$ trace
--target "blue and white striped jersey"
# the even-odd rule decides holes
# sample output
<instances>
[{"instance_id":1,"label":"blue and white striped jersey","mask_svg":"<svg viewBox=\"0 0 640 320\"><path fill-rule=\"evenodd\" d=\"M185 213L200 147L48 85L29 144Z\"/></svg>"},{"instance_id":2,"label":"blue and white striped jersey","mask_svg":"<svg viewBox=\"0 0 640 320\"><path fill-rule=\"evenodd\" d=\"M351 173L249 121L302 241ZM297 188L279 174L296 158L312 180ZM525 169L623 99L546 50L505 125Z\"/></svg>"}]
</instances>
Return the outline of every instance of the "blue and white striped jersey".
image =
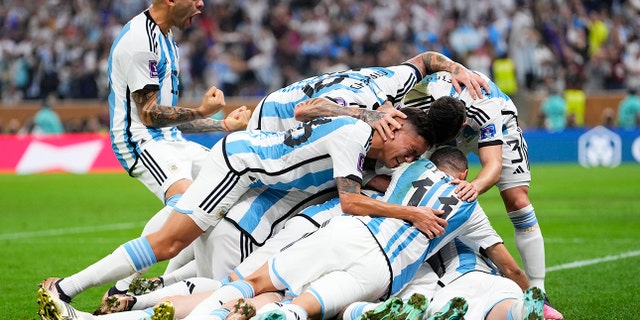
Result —
<instances>
[{"instance_id":1,"label":"blue and white striped jersey","mask_svg":"<svg viewBox=\"0 0 640 320\"><path fill-rule=\"evenodd\" d=\"M454 193L455 185L451 184L451 177L438 170L430 160L421 158L415 162L404 164L397 168L393 174L391 183L383 200L396 204L416 206L426 206L445 211L444 217L448 221L448 225L445 229L445 235L431 240L411 225L402 220L382 217L358 217L370 230L385 254L390 269L391 279L390 294L395 294L408 284L425 261L447 243L457 236L464 234L469 234L473 237L475 225L485 225L490 222L477 202L467 202L459 200Z\"/></svg>"},{"instance_id":2,"label":"blue and white striped jersey","mask_svg":"<svg viewBox=\"0 0 640 320\"><path fill-rule=\"evenodd\" d=\"M487 240L486 245L480 246L476 243L457 238L446 245L434 255L428 259L425 267L431 268L440 278L440 282L445 286L457 279L468 272L477 271L493 274L500 274L499 269L494 265L492 261L480 253L480 248L485 248L497 243L502 243L502 239L494 231L494 235L490 236L492 240Z\"/></svg>"},{"instance_id":3,"label":"blue and white striped jersey","mask_svg":"<svg viewBox=\"0 0 640 320\"><path fill-rule=\"evenodd\" d=\"M269 94L259 103L249 122L248 128L269 131L283 131L293 127L300 123L294 119L294 109L297 104L311 98L324 97L344 106L360 107L375 110L387 100L391 101L395 106L404 96L422 77L420 71L414 66L410 64L402 64L397 66L387 67L374 67L348 70L339 72L325 74L298 81L286 87Z\"/></svg>"},{"instance_id":4,"label":"blue and white striped jersey","mask_svg":"<svg viewBox=\"0 0 640 320\"><path fill-rule=\"evenodd\" d=\"M402 102L404 106L428 109L431 103L440 97L447 96L454 97L464 102L467 110L467 124L455 140L457 147L467 154L471 152L477 153L479 147L486 145L501 145L506 128L506 120L502 115L510 115L517 116L517 109L509 97L500 91L498 87L485 75L478 73L489 83L491 94L484 92L484 97L474 100L465 86L460 94L456 92L452 84L450 72L440 71L427 76L408 93Z\"/></svg>"},{"instance_id":5,"label":"blue and white striped jersey","mask_svg":"<svg viewBox=\"0 0 640 320\"><path fill-rule=\"evenodd\" d=\"M184 140L181 133L176 127L154 128L146 127L139 118L137 107L131 97L131 93L144 88L159 89L158 104L166 106L176 106L178 98L178 78L179 70L178 61L179 57L178 50L171 30L166 35L162 33L159 27L151 17L148 11L144 11L135 17L125 25L113 43L108 63L108 72L110 87L110 93L108 98L110 109L110 132L113 151L124 169L130 172L137 162L141 144L145 141L154 140L167 140L180 141Z\"/></svg>"},{"instance_id":6,"label":"blue and white striped jersey","mask_svg":"<svg viewBox=\"0 0 640 320\"><path fill-rule=\"evenodd\" d=\"M224 138L224 159L232 170L248 175L253 182L252 187L265 185L276 190L299 190L313 193L335 186L335 177L347 177L361 183L364 158L369 150L374 130L365 122L349 117L326 117L303 123L297 127L284 132L242 131L232 133Z\"/></svg>"}]
</instances>

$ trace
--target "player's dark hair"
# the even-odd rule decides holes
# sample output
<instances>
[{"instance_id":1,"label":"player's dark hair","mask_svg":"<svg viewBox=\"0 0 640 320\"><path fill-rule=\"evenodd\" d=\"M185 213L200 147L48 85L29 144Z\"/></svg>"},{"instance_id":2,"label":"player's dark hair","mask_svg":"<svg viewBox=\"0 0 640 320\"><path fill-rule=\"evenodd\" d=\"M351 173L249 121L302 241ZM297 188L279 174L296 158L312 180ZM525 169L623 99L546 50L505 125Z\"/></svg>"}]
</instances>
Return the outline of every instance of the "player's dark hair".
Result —
<instances>
[{"instance_id":1,"label":"player's dark hair","mask_svg":"<svg viewBox=\"0 0 640 320\"><path fill-rule=\"evenodd\" d=\"M463 102L455 98L448 96L444 96L435 100L426 111L428 116L428 128L432 131L433 139L429 141L435 146L447 144L453 140L461 129L463 124L466 120L466 108Z\"/></svg>"},{"instance_id":2,"label":"player's dark hair","mask_svg":"<svg viewBox=\"0 0 640 320\"><path fill-rule=\"evenodd\" d=\"M430 147L434 145L434 135L433 135L429 125L429 121L427 113L420 109L411 107L404 107L399 110L407 116L406 120L413 125L418 134L424 138L429 146Z\"/></svg>"},{"instance_id":3,"label":"player's dark hair","mask_svg":"<svg viewBox=\"0 0 640 320\"><path fill-rule=\"evenodd\" d=\"M455 147L451 146L442 146L435 151L431 154L430 159L439 169L444 170L444 168L449 168L456 172L463 172L468 169L468 159L461 150Z\"/></svg>"}]
</instances>

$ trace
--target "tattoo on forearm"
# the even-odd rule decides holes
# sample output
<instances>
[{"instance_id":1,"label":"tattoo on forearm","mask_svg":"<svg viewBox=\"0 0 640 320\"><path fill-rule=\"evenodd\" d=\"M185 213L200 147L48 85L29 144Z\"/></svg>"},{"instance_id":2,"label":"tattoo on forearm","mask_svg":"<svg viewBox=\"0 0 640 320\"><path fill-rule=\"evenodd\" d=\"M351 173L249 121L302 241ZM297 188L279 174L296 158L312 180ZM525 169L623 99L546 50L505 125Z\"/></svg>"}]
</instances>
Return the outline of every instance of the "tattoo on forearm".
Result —
<instances>
[{"instance_id":1,"label":"tattoo on forearm","mask_svg":"<svg viewBox=\"0 0 640 320\"><path fill-rule=\"evenodd\" d=\"M362 110L362 111L359 116L355 117L356 118L362 120L374 128L374 124L378 123L386 114L385 112L370 110Z\"/></svg>"},{"instance_id":2,"label":"tattoo on forearm","mask_svg":"<svg viewBox=\"0 0 640 320\"><path fill-rule=\"evenodd\" d=\"M139 109L139 114L143 123L148 126L155 127L164 127L180 125L194 120L204 118L203 114L195 109L185 108L181 107L163 106L157 104L157 100L158 92L149 90L140 90L133 93L132 96Z\"/></svg>"},{"instance_id":3,"label":"tattoo on forearm","mask_svg":"<svg viewBox=\"0 0 640 320\"><path fill-rule=\"evenodd\" d=\"M295 107L298 108L304 108L303 118L302 121L307 121L315 119L320 117L339 116L343 115L356 117L356 113L354 111L355 108L345 107L335 103L323 98L313 98L302 102Z\"/></svg>"},{"instance_id":4,"label":"tattoo on forearm","mask_svg":"<svg viewBox=\"0 0 640 320\"><path fill-rule=\"evenodd\" d=\"M337 179L336 177L336 184L339 194L354 193L359 193L360 191L360 184L357 182L353 180L346 178L342 177L338 177Z\"/></svg>"},{"instance_id":5,"label":"tattoo on forearm","mask_svg":"<svg viewBox=\"0 0 640 320\"><path fill-rule=\"evenodd\" d=\"M225 128L222 120L216 120L208 118L206 119L197 119L177 126L182 132L187 133L197 133L210 132L215 131L226 132L226 128Z\"/></svg>"},{"instance_id":6,"label":"tattoo on forearm","mask_svg":"<svg viewBox=\"0 0 640 320\"><path fill-rule=\"evenodd\" d=\"M422 55L423 62L424 62L427 73L428 74L439 71L448 71L451 66L454 62L445 56L440 54L436 54L429 52Z\"/></svg>"}]
</instances>

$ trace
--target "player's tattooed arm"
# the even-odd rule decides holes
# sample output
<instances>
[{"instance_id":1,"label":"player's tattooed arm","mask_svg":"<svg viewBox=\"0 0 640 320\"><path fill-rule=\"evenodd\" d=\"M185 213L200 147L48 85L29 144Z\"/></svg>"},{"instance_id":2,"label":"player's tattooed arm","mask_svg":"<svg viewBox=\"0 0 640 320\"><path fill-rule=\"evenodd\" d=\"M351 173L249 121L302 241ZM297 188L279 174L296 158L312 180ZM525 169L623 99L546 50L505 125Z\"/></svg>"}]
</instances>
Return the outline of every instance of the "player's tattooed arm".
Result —
<instances>
[{"instance_id":1,"label":"player's tattooed arm","mask_svg":"<svg viewBox=\"0 0 640 320\"><path fill-rule=\"evenodd\" d=\"M413 206L404 206L385 202L365 196L360 193L360 184L353 180L346 178L336 178L336 182L342 211L347 214L359 216L371 215L372 216L382 216L400 219L411 222L417 228L430 238L436 237L444 233L444 228L447 224L446 220L436 216L444 213L444 210L436 210L426 206L415 207Z\"/></svg>"},{"instance_id":2,"label":"player's tattooed arm","mask_svg":"<svg viewBox=\"0 0 640 320\"><path fill-rule=\"evenodd\" d=\"M336 185L339 195L342 195L346 193L356 194L360 194L361 187L360 183L359 183L354 180L348 178L342 177L336 177Z\"/></svg>"},{"instance_id":3,"label":"player's tattooed arm","mask_svg":"<svg viewBox=\"0 0 640 320\"><path fill-rule=\"evenodd\" d=\"M369 110L358 107L346 107L336 103L326 98L311 98L296 105L294 112L295 120L304 121L309 121L321 117L348 116L362 120L373 127L378 122L386 116L388 112L381 111Z\"/></svg>"},{"instance_id":4,"label":"player's tattooed arm","mask_svg":"<svg viewBox=\"0 0 640 320\"><path fill-rule=\"evenodd\" d=\"M462 92L462 86L470 88L469 92L473 99L476 99L484 96L482 91L483 89L488 93L490 93L490 87L486 80L476 73L469 70L463 65L452 60L440 53L431 51L427 51L414 57L407 61L408 62L416 66L422 72L423 76L440 71L447 71L451 73L452 79L452 84L458 93Z\"/></svg>"},{"instance_id":5,"label":"player's tattooed arm","mask_svg":"<svg viewBox=\"0 0 640 320\"><path fill-rule=\"evenodd\" d=\"M339 116L349 116L358 118L364 109L361 109L357 107L345 107L326 98L311 98L296 105L294 109L294 116L297 121L309 121L320 117Z\"/></svg>"},{"instance_id":6,"label":"player's tattooed arm","mask_svg":"<svg viewBox=\"0 0 640 320\"><path fill-rule=\"evenodd\" d=\"M206 119L200 119L194 120L183 124L177 125L178 129L185 133L196 133L211 132L216 131L223 132L228 131L225 126L223 120L216 120L208 118Z\"/></svg>"},{"instance_id":7,"label":"player's tattooed arm","mask_svg":"<svg viewBox=\"0 0 640 320\"><path fill-rule=\"evenodd\" d=\"M168 106L163 106L158 104L158 90L153 90L142 89L132 93L132 98L138 107L140 119L144 125L151 127L163 127L174 126L187 123L194 120L204 118L204 115L196 109Z\"/></svg>"},{"instance_id":8,"label":"player's tattooed arm","mask_svg":"<svg viewBox=\"0 0 640 320\"><path fill-rule=\"evenodd\" d=\"M216 131L227 132L242 130L246 128L250 119L252 111L245 106L242 106L235 109L224 118L224 120L215 120L210 118L204 119L199 119L177 126L181 131L189 133L196 133Z\"/></svg>"}]
</instances>

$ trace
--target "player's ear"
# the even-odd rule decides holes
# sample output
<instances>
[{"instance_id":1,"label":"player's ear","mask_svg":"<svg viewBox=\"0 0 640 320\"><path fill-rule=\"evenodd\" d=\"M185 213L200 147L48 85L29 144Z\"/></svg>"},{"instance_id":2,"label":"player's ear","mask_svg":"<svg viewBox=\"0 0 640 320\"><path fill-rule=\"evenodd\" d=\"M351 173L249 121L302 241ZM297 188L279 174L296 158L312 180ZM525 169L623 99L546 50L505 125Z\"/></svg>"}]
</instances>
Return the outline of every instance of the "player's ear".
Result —
<instances>
[{"instance_id":1,"label":"player's ear","mask_svg":"<svg viewBox=\"0 0 640 320\"><path fill-rule=\"evenodd\" d=\"M460 179L461 180L466 180L468 173L468 169L465 169L465 170L459 173L456 178Z\"/></svg>"}]
</instances>

